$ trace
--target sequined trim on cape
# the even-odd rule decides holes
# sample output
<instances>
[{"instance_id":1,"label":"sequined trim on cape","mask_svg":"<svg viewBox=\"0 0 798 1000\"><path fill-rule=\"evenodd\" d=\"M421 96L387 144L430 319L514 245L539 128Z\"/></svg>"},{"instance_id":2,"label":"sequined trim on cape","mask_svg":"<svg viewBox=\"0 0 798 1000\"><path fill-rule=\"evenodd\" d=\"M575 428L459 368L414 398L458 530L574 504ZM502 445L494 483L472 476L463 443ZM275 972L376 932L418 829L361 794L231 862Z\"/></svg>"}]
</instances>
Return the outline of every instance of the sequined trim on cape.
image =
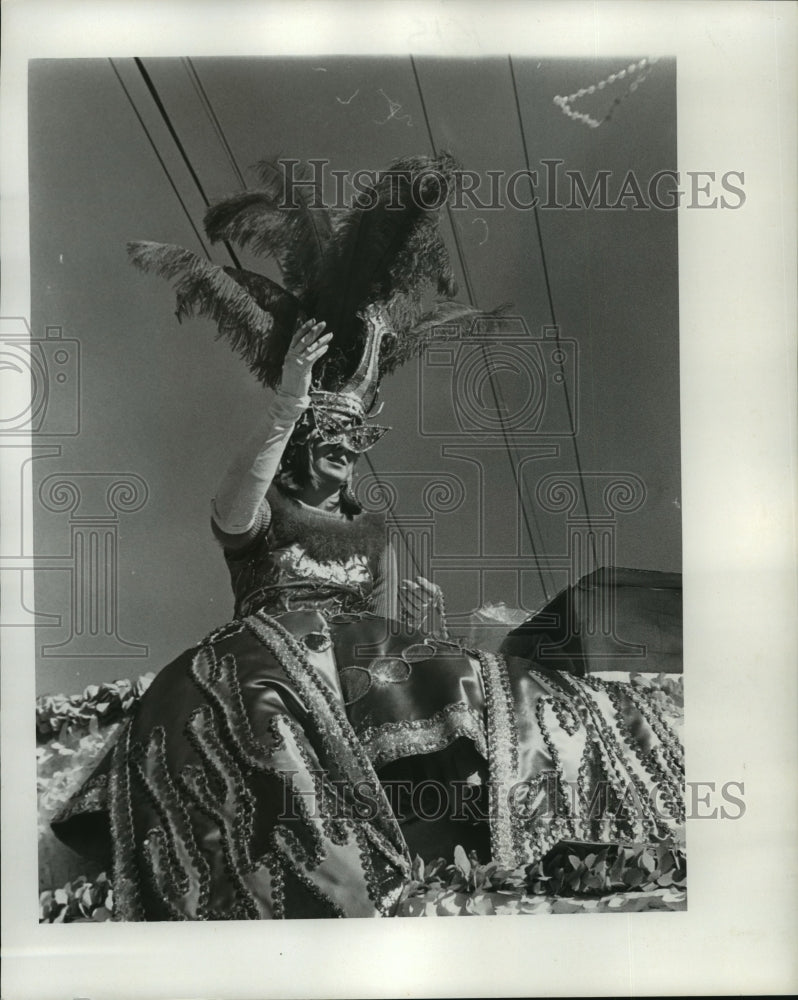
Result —
<instances>
[{"instance_id":1,"label":"sequined trim on cape","mask_svg":"<svg viewBox=\"0 0 798 1000\"><path fill-rule=\"evenodd\" d=\"M503 656L477 650L482 668L486 696L488 761L491 792L490 819L491 849L492 859L504 867L515 868L523 859L518 848L518 831L512 808L512 792L518 778L518 734L506 662Z\"/></svg>"},{"instance_id":2,"label":"sequined trim on cape","mask_svg":"<svg viewBox=\"0 0 798 1000\"><path fill-rule=\"evenodd\" d=\"M309 660L302 644L277 621L262 613L247 617L246 624L277 659L304 702L310 709L306 724L312 724L318 731L325 754L323 765L339 772L341 777L353 783L366 781L374 792L378 807L378 814L373 821L362 825L365 834L376 848L407 877L410 871L410 861L402 832L377 777L370 760L345 714ZM374 899L375 904L380 905L380 900Z\"/></svg>"},{"instance_id":3,"label":"sequined trim on cape","mask_svg":"<svg viewBox=\"0 0 798 1000\"><path fill-rule=\"evenodd\" d=\"M114 896L113 921L139 921L145 919L138 886L133 820L130 796L128 768L128 750L130 738L130 721L125 726L113 752L108 790L109 812L113 846L113 876Z\"/></svg>"},{"instance_id":4,"label":"sequined trim on cape","mask_svg":"<svg viewBox=\"0 0 798 1000\"><path fill-rule=\"evenodd\" d=\"M464 702L450 704L428 718L384 723L364 729L358 735L374 767L379 768L405 756L433 753L444 749L461 736L473 741L478 751L487 759L487 747L484 723L480 713Z\"/></svg>"},{"instance_id":5,"label":"sequined trim on cape","mask_svg":"<svg viewBox=\"0 0 798 1000\"><path fill-rule=\"evenodd\" d=\"M81 814L106 811L108 804L108 785L109 777L107 773L93 774L67 802L63 808L52 819L52 823L64 823Z\"/></svg>"}]
</instances>

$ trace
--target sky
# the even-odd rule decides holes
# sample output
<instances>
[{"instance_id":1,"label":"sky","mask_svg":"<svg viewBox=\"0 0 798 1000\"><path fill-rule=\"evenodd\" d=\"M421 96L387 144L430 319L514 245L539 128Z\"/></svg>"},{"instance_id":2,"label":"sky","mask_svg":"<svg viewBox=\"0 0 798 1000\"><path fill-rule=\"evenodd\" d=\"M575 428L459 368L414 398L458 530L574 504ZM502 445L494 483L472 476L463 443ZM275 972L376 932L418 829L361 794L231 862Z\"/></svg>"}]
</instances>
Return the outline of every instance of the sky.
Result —
<instances>
[{"instance_id":1,"label":"sky","mask_svg":"<svg viewBox=\"0 0 798 1000\"><path fill-rule=\"evenodd\" d=\"M32 330L50 359L58 329L68 355L66 382L53 386L39 440L59 449L33 461L36 546L36 610L51 617L38 629L37 689L70 693L90 684L158 669L232 615L232 597L221 552L209 533L209 504L233 450L259 413L263 390L206 320L176 323L173 294L164 280L136 272L126 260L125 242L139 238L178 244L224 264L230 257L200 238L205 205L255 182L250 167L263 157L324 158L330 170L382 169L399 156L449 150L479 178L480 205L466 204L441 220L462 290L481 309L511 303L506 331L488 347L511 434L509 448L498 433L482 353L430 354L384 382L382 422L394 428L370 455L377 477L396 489L395 519L426 553L425 573L442 586L453 622L488 602L534 611L584 572L602 564L675 572L681 571L677 213L650 205L647 184L659 171L676 170L676 62L661 59L634 91L619 80L574 101L574 109L610 119L594 129L564 115L553 99L596 84L638 58L625 60L459 59L354 57L34 60L29 71ZM615 208L572 208L567 171L578 172L588 186L605 170L610 204L617 202L629 171L639 180L646 205L629 196ZM541 179L556 173L560 187L535 219L525 178L510 193L507 180L527 164ZM578 505L569 513L557 507L556 482L576 488ZM555 365L543 332L556 321L564 361ZM106 490L121 478L130 496L108 508ZM78 508L57 494L63 477L78 486ZM583 488L590 528L604 534L595 559L587 540ZM243 255L246 265L277 278L273 263ZM499 204L485 208L491 173L499 178ZM92 580L100 580L110 596L93 605ZM614 507L606 508L607 488L619 480Z\"/></svg>"}]
</instances>

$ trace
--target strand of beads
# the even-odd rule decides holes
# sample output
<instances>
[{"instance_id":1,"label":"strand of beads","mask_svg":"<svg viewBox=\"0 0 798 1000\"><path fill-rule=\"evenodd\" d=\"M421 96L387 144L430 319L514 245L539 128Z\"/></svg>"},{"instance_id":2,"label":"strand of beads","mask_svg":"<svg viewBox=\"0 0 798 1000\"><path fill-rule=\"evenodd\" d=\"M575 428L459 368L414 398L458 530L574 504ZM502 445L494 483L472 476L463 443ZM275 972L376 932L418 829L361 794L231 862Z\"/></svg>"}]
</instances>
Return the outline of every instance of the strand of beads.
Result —
<instances>
[{"instance_id":1,"label":"strand of beads","mask_svg":"<svg viewBox=\"0 0 798 1000\"><path fill-rule=\"evenodd\" d=\"M446 619L446 611L444 595L442 589L438 588L435 598L434 608L438 613L440 621L440 636L445 640L449 640L449 634Z\"/></svg>"},{"instance_id":2,"label":"strand of beads","mask_svg":"<svg viewBox=\"0 0 798 1000\"><path fill-rule=\"evenodd\" d=\"M589 86L582 88L567 96L558 95L554 97L553 101L566 116L576 121L582 121L587 127L596 128L609 121L617 106L644 81L657 61L656 57L645 57L630 65ZM606 87L628 78L633 78L629 86L625 92L614 99L605 116L601 119L595 118L586 113L575 111L571 106L572 102L605 89Z\"/></svg>"}]
</instances>

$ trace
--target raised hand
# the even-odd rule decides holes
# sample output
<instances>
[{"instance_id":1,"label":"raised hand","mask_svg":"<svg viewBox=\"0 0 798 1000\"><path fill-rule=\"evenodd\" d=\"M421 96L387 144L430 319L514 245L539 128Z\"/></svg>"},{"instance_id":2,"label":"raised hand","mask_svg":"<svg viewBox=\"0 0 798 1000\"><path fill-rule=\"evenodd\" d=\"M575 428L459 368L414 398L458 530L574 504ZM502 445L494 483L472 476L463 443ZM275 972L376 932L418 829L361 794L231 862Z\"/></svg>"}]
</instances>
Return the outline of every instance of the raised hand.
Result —
<instances>
[{"instance_id":1,"label":"raised hand","mask_svg":"<svg viewBox=\"0 0 798 1000\"><path fill-rule=\"evenodd\" d=\"M280 385L281 390L285 393L297 397L306 395L310 389L313 367L316 361L326 353L332 338L332 332L324 332L326 325L324 321L316 323L314 319L309 319L297 327L286 355Z\"/></svg>"}]
</instances>

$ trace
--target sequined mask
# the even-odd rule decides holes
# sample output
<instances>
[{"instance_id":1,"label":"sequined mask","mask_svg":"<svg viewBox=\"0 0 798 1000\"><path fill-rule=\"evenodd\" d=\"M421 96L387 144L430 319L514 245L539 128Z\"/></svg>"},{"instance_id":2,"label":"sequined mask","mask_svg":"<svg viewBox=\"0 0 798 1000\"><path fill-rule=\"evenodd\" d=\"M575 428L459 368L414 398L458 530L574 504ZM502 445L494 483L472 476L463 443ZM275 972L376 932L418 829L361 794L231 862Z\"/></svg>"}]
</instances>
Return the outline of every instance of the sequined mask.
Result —
<instances>
[{"instance_id":1,"label":"sequined mask","mask_svg":"<svg viewBox=\"0 0 798 1000\"><path fill-rule=\"evenodd\" d=\"M316 429L320 438L327 444L341 445L347 450L357 454L361 454L371 449L389 428L377 425L366 425L334 411L314 408L313 412Z\"/></svg>"}]
</instances>

